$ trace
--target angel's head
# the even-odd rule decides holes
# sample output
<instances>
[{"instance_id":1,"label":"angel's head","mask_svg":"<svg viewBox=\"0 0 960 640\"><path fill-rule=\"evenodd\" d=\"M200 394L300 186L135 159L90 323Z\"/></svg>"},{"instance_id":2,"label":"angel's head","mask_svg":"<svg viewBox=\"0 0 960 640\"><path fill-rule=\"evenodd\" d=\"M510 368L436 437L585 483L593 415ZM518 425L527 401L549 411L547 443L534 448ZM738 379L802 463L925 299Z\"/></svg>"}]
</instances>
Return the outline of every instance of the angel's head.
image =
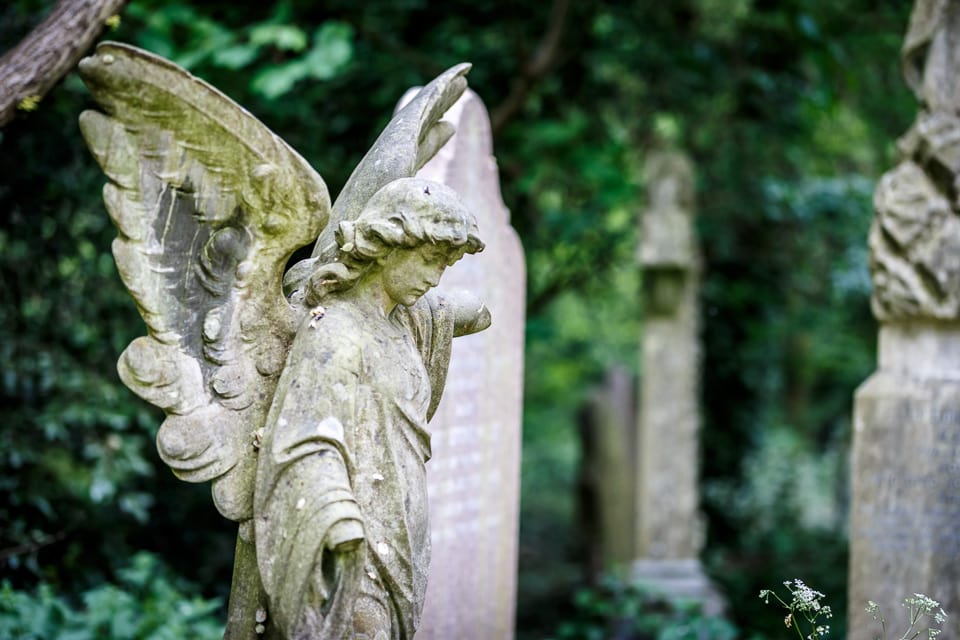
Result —
<instances>
[{"instance_id":1,"label":"angel's head","mask_svg":"<svg viewBox=\"0 0 960 640\"><path fill-rule=\"evenodd\" d=\"M479 238L475 219L453 190L443 184L416 178L402 178L394 181L381 188L368 202L356 220L341 222L336 234L339 249L337 261L319 268L308 280L306 295L308 304L316 304L330 293L351 288L369 274L380 273L388 293L397 302L410 305L428 289L436 285L444 268L456 262L466 253L478 253L485 246Z\"/></svg>"}]
</instances>

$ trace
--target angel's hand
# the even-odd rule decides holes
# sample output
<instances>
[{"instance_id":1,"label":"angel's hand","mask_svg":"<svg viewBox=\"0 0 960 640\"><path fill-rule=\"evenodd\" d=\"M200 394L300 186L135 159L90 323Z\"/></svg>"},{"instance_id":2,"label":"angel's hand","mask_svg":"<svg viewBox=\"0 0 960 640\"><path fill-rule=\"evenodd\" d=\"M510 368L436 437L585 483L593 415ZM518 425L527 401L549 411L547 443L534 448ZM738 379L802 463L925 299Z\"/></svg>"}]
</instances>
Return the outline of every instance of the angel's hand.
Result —
<instances>
[{"instance_id":1,"label":"angel's hand","mask_svg":"<svg viewBox=\"0 0 960 640\"><path fill-rule=\"evenodd\" d=\"M337 521L330 529L327 536L327 547L332 551L339 553L347 552L355 550L364 541L364 535L362 523L359 520L351 519Z\"/></svg>"},{"instance_id":2,"label":"angel's hand","mask_svg":"<svg viewBox=\"0 0 960 640\"><path fill-rule=\"evenodd\" d=\"M458 337L479 332L488 328L491 323L491 314L485 305L473 294L465 290L444 291L443 296L447 303L454 308L454 336Z\"/></svg>"},{"instance_id":3,"label":"angel's hand","mask_svg":"<svg viewBox=\"0 0 960 640\"><path fill-rule=\"evenodd\" d=\"M349 565L354 564L356 559L350 555L358 550L364 539L363 528L361 521L356 519L349 518L340 520L333 524L327 532L325 547L337 556L336 569L325 563L314 572L313 586L319 596L321 604L328 602L342 578L341 572L345 563Z\"/></svg>"}]
</instances>

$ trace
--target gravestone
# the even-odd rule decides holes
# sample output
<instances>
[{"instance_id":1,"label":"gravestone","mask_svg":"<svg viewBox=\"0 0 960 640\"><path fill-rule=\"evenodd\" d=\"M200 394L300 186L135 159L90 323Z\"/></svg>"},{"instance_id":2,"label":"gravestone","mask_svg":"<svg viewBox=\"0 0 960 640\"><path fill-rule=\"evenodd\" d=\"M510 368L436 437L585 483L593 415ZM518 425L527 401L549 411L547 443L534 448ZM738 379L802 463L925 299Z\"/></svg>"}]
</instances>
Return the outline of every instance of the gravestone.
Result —
<instances>
[{"instance_id":1,"label":"gravestone","mask_svg":"<svg viewBox=\"0 0 960 640\"><path fill-rule=\"evenodd\" d=\"M496 640L513 638L519 519L519 486L525 306L525 261L518 237L509 223L509 213L501 198L489 118L481 99L468 90L444 117L456 127L456 134L417 175L453 187L477 219L487 246L481 254L469 257L448 270L441 284L441 290L464 288L479 296L489 308L494 322L488 331L456 340L453 347L447 385L438 409L431 422L433 456L427 466L431 526L432 556L426 599L417 640Z\"/></svg>"},{"instance_id":2,"label":"gravestone","mask_svg":"<svg viewBox=\"0 0 960 640\"><path fill-rule=\"evenodd\" d=\"M582 457L578 487L578 524L587 555L587 573L589 581L594 582L606 571L627 568L635 558L636 450L636 384L633 376L623 367L612 367L603 382L592 394L579 416L579 423Z\"/></svg>"},{"instance_id":3,"label":"gravestone","mask_svg":"<svg viewBox=\"0 0 960 640\"><path fill-rule=\"evenodd\" d=\"M723 606L704 574L698 558L704 539L704 526L698 508L699 367L700 363L698 303L700 259L694 236L694 171L688 158L679 151L666 150L650 153L645 168L649 205L642 218L642 238L639 255L643 270L644 325L641 352L641 377L637 445L636 560L632 566L635 580L647 583L669 596L700 601L713 613Z\"/></svg>"},{"instance_id":4,"label":"gravestone","mask_svg":"<svg viewBox=\"0 0 960 640\"><path fill-rule=\"evenodd\" d=\"M960 156L955 142L960 134L960 3L922 0L915 3L903 51L904 74L922 106L914 126L898 141L899 164L881 178L874 197L875 215L869 237L873 312L880 323L877 370L855 393L850 542L849 631L850 640L873 640L879 627L864 609L868 599L878 603L887 620L902 619L900 602L918 592L938 600L950 616L943 628L943 638L960 638L960 543L960 222L957 196Z\"/></svg>"}]
</instances>

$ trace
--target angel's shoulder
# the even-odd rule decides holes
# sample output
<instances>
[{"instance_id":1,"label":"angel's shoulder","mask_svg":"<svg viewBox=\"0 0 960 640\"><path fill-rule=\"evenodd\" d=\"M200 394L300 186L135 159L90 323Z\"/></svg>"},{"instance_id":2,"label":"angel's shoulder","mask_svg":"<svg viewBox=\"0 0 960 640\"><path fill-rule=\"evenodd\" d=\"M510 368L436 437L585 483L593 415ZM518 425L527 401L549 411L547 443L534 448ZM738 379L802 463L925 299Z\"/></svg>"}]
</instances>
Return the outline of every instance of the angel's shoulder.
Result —
<instances>
[{"instance_id":1,"label":"angel's shoulder","mask_svg":"<svg viewBox=\"0 0 960 640\"><path fill-rule=\"evenodd\" d=\"M297 336L293 349L311 351L311 357L326 361L334 360L345 365L359 361L366 345L371 339L365 328L364 318L351 305L337 302L313 309L303 322Z\"/></svg>"},{"instance_id":2,"label":"angel's shoulder","mask_svg":"<svg viewBox=\"0 0 960 640\"><path fill-rule=\"evenodd\" d=\"M314 312L311 320L316 328L323 328L323 330L340 336L349 342L356 341L367 333L368 320L356 306L345 301L334 299Z\"/></svg>"}]
</instances>

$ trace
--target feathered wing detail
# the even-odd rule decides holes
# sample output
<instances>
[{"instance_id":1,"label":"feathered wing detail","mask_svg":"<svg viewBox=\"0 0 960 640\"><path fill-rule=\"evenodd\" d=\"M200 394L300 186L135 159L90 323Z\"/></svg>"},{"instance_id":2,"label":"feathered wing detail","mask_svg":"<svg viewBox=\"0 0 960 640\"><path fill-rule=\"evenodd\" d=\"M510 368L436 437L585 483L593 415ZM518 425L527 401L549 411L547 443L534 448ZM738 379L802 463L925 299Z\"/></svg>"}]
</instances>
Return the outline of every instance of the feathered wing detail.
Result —
<instances>
[{"instance_id":1,"label":"feathered wing detail","mask_svg":"<svg viewBox=\"0 0 960 640\"><path fill-rule=\"evenodd\" d=\"M160 455L179 478L194 482L214 480L213 495L218 508L228 519L243 520L251 517L258 431L262 427L298 321L297 313L282 296L281 281L286 262L296 249L313 241L329 219L330 201L326 185L306 161L256 119L217 90L168 61L127 45L104 43L79 65L82 78L106 114L88 110L81 115L82 135L110 181L104 187L104 204L120 233L112 248L122 278L136 302L150 334L131 343L117 364L122 381L136 393L168 413L157 438Z\"/></svg>"},{"instance_id":2,"label":"feathered wing detail","mask_svg":"<svg viewBox=\"0 0 960 640\"><path fill-rule=\"evenodd\" d=\"M316 266L331 262L336 258L337 247L334 234L341 221L355 219L368 201L380 188L399 178L413 177L424 164L431 159L455 132L452 124L441 119L443 115L460 98L467 86L466 76L472 66L468 63L461 63L447 70L420 90L412 100L395 114L381 134L353 172L333 205L330 222L318 238L311 258L300 262L289 271L284 282L287 291L295 290L312 272Z\"/></svg>"}]
</instances>

